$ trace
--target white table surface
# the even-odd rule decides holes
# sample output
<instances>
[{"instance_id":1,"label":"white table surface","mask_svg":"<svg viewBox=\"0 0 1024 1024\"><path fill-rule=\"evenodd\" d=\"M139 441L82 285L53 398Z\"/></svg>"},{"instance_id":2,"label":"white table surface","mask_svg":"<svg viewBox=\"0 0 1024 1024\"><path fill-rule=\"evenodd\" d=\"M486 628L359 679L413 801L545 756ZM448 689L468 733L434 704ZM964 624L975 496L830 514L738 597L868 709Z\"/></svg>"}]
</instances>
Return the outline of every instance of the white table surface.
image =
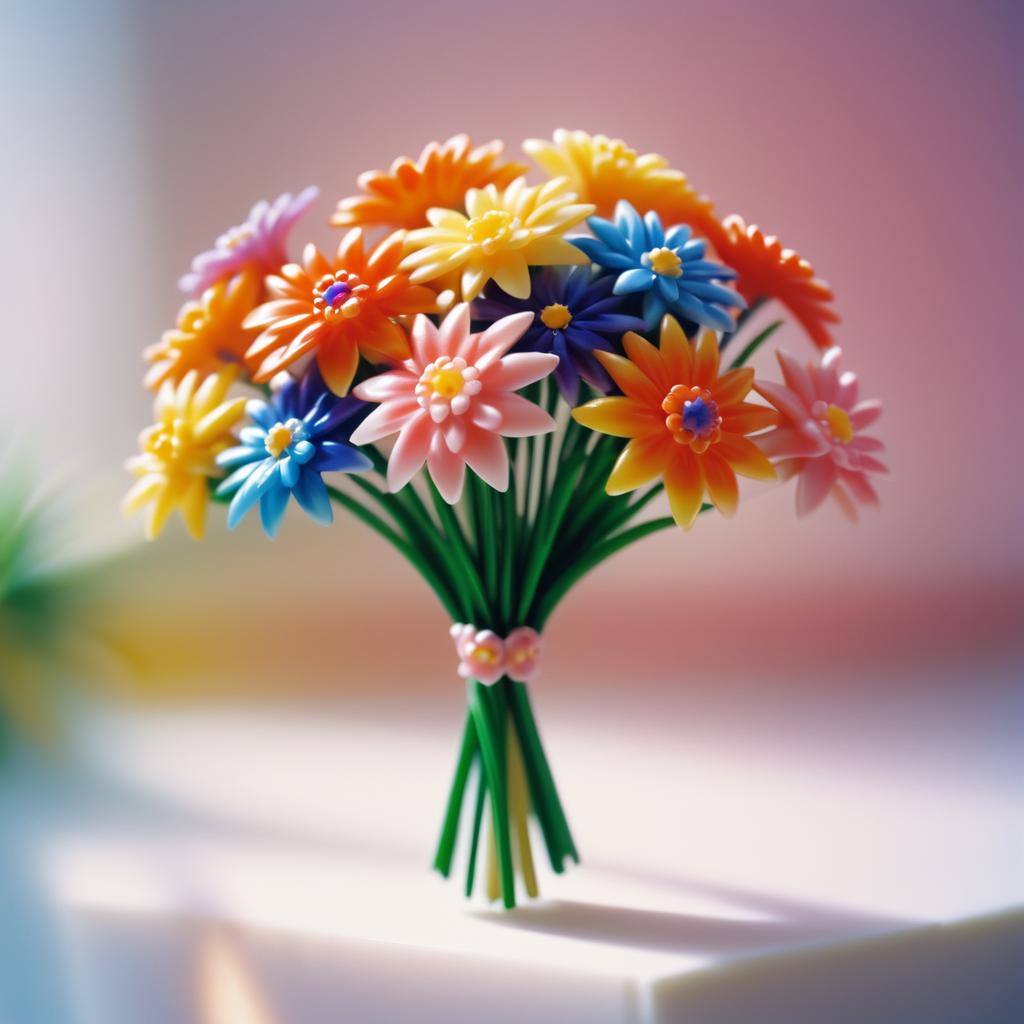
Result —
<instances>
[{"instance_id":1,"label":"white table surface","mask_svg":"<svg viewBox=\"0 0 1024 1024\"><path fill-rule=\"evenodd\" d=\"M858 743L821 748L786 737L715 731L660 710L590 717L541 705L540 724L585 863L564 876L544 875L541 900L508 913L463 900L458 883L445 883L428 869L461 723L443 714L379 706L333 713L240 709L99 714L84 735L90 776L66 802L74 811L39 829L33 864L55 912L53 957L69 965L68 1020L84 1024L288 1024L522 1021L556 1024L673 1021L701 1024L991 1022L1024 1020L1024 840L1021 793L951 772L940 743L905 755L882 743L875 758Z\"/></svg>"}]
</instances>

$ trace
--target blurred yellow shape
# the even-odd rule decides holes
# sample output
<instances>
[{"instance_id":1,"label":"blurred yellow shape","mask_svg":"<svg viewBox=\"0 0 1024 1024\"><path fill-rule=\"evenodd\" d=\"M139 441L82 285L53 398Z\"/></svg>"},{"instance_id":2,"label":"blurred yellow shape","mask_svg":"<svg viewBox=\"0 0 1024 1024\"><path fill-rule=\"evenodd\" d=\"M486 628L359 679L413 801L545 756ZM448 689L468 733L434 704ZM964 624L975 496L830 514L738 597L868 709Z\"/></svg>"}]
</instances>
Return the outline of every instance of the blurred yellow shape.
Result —
<instances>
[{"instance_id":1,"label":"blurred yellow shape","mask_svg":"<svg viewBox=\"0 0 1024 1024\"><path fill-rule=\"evenodd\" d=\"M242 959L236 942L220 930L210 929L201 938L199 953L198 982L199 1024L275 1024L275 1019L251 972Z\"/></svg>"}]
</instances>

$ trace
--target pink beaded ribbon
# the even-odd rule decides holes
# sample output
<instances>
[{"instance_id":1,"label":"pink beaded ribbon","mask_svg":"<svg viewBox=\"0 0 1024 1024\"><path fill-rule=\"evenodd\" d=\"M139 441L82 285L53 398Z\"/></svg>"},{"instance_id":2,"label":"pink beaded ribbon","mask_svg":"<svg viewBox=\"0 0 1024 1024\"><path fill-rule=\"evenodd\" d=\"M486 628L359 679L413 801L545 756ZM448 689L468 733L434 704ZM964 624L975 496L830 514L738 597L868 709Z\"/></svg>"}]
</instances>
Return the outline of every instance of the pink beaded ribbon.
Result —
<instances>
[{"instance_id":1,"label":"pink beaded ribbon","mask_svg":"<svg viewBox=\"0 0 1024 1024\"><path fill-rule=\"evenodd\" d=\"M503 639L490 629L478 630L474 625L455 623L450 630L459 660L458 673L463 678L473 678L484 684L494 684L503 674L516 681L529 682L539 673L542 641L538 632L529 627L517 627Z\"/></svg>"}]
</instances>

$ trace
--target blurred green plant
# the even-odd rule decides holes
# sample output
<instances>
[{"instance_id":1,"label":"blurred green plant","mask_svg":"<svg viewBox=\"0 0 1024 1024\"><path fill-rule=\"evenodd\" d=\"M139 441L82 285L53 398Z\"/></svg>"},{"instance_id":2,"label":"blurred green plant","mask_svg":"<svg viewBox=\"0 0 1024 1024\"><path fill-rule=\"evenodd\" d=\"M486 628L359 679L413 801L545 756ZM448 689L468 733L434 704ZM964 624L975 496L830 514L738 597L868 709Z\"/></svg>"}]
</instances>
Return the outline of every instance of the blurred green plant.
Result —
<instances>
[{"instance_id":1,"label":"blurred green plant","mask_svg":"<svg viewBox=\"0 0 1024 1024\"><path fill-rule=\"evenodd\" d=\"M60 563L55 503L36 497L26 474L14 469L0 467L0 754L6 754L14 743L21 740L53 752L59 748L62 733L61 708L72 684L85 678L97 648L84 614L98 581L100 564L74 565Z\"/></svg>"}]
</instances>

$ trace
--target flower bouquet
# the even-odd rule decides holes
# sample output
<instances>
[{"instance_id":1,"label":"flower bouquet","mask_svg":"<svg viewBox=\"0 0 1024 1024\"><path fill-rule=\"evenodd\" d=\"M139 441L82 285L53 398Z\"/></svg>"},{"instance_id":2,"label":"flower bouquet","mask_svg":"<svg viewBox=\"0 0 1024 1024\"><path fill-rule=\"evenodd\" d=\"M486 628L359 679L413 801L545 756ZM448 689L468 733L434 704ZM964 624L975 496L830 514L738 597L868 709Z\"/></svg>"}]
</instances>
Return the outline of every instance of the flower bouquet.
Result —
<instances>
[{"instance_id":1,"label":"flower bouquet","mask_svg":"<svg viewBox=\"0 0 1024 1024\"><path fill-rule=\"evenodd\" d=\"M277 534L290 499L321 524L340 506L385 539L417 569L450 616L458 673L465 681L468 707L434 864L449 876L461 822L468 821L466 893L472 893L478 860L485 857L487 897L515 906L518 879L529 896L538 894L529 823L534 818L554 872L579 856L538 730L528 686L541 668L544 625L577 581L621 549L667 527L690 529L701 512L736 513L739 475L759 480L796 478L797 512L805 515L831 497L850 518L878 500L869 476L884 471L878 441L863 432L880 414L879 402L863 401L831 338L832 293L800 256L735 216L720 220L679 170L603 136L560 131L523 146L548 179L529 185L524 166L503 160L501 143L475 147L461 135L359 178L360 193L339 202L330 224L345 230L332 253L307 244L298 263L288 260L286 235L318 195L314 189L255 205L248 218L196 258L180 286L190 294L173 329L145 352L157 416L127 467L139 478L124 501L127 513L149 505L147 534L155 537L175 509L195 538L202 537L208 501L225 502L229 528L256 510L267 534ZM776 320L751 336L750 313L772 299L792 315L822 354L806 365L779 351L782 382L758 381L747 362L782 323ZM652 513L663 493L671 515ZM253 397L232 396L244 383Z\"/></svg>"}]
</instances>

